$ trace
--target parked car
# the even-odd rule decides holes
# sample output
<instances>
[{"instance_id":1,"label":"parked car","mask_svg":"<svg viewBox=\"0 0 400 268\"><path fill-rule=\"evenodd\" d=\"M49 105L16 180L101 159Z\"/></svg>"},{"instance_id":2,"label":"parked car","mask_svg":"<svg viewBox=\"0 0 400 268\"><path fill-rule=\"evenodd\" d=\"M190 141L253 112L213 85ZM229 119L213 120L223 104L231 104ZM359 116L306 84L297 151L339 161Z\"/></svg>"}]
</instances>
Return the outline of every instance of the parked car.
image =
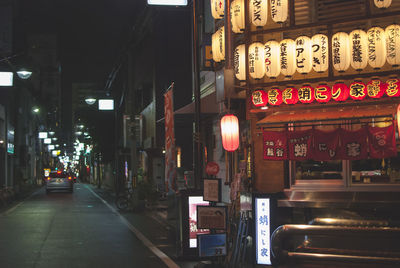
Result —
<instances>
[{"instance_id":1,"label":"parked car","mask_svg":"<svg viewBox=\"0 0 400 268\"><path fill-rule=\"evenodd\" d=\"M73 184L74 186L73 178L72 176L64 172L60 171L52 171L46 179L46 193L48 193L53 190L66 190L72 193L73 191Z\"/></svg>"}]
</instances>

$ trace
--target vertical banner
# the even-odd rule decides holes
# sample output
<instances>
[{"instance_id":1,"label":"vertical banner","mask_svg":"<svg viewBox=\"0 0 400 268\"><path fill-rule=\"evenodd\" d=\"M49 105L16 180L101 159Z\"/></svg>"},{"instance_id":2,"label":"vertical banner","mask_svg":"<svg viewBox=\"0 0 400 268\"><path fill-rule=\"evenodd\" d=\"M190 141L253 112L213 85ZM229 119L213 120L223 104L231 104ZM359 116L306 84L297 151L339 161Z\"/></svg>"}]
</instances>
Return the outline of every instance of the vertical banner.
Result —
<instances>
[{"instance_id":1,"label":"vertical banner","mask_svg":"<svg viewBox=\"0 0 400 268\"><path fill-rule=\"evenodd\" d=\"M339 150L340 159L349 160L354 160L367 159L368 155L367 148L368 150L367 137L367 129L364 127L355 131L351 131L340 129L341 146Z\"/></svg>"},{"instance_id":2,"label":"vertical banner","mask_svg":"<svg viewBox=\"0 0 400 268\"><path fill-rule=\"evenodd\" d=\"M164 95L164 105L165 127L165 180L166 192L172 191L176 191L175 179L176 177L176 165L175 142L174 127L173 104L173 83L170 88Z\"/></svg>"},{"instance_id":3,"label":"vertical banner","mask_svg":"<svg viewBox=\"0 0 400 268\"><path fill-rule=\"evenodd\" d=\"M371 158L387 158L396 156L397 154L395 135L394 124L387 127L368 127L369 151Z\"/></svg>"},{"instance_id":4,"label":"vertical banner","mask_svg":"<svg viewBox=\"0 0 400 268\"><path fill-rule=\"evenodd\" d=\"M338 159L339 139L339 129L331 131L323 131L315 129L314 132L314 145L313 158L314 160L323 161L335 160Z\"/></svg>"}]
</instances>

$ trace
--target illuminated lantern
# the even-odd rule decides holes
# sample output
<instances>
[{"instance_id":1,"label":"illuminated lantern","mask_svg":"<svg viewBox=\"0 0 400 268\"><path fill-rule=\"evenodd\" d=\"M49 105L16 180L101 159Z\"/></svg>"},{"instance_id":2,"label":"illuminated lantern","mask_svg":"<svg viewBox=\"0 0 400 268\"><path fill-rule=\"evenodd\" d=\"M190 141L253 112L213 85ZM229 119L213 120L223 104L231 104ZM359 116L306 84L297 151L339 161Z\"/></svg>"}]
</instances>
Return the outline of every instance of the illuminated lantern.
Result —
<instances>
[{"instance_id":1,"label":"illuminated lantern","mask_svg":"<svg viewBox=\"0 0 400 268\"><path fill-rule=\"evenodd\" d=\"M285 22L287 20L288 14L288 0L270 0L271 10L271 16L274 22L281 23Z\"/></svg>"},{"instance_id":2,"label":"illuminated lantern","mask_svg":"<svg viewBox=\"0 0 400 268\"><path fill-rule=\"evenodd\" d=\"M263 90L257 90L252 93L252 102L254 106L259 107L267 105L268 101L268 94Z\"/></svg>"},{"instance_id":3,"label":"illuminated lantern","mask_svg":"<svg viewBox=\"0 0 400 268\"><path fill-rule=\"evenodd\" d=\"M319 84L315 89L315 98L317 102L322 103L326 103L330 101L332 97L331 88L326 84Z\"/></svg>"},{"instance_id":4,"label":"illuminated lantern","mask_svg":"<svg viewBox=\"0 0 400 268\"><path fill-rule=\"evenodd\" d=\"M257 43L252 43L249 47L248 52L249 70L249 74L252 78L257 79L261 79L265 74L265 65L264 46L262 43L256 42Z\"/></svg>"},{"instance_id":5,"label":"illuminated lantern","mask_svg":"<svg viewBox=\"0 0 400 268\"><path fill-rule=\"evenodd\" d=\"M276 88L273 88L268 91L268 102L269 104L274 106L282 104L283 100L282 99L282 91Z\"/></svg>"},{"instance_id":6,"label":"illuminated lantern","mask_svg":"<svg viewBox=\"0 0 400 268\"><path fill-rule=\"evenodd\" d=\"M296 69L296 48L295 41L291 39L285 39L280 42L280 64L281 72L284 76L289 77L290 77L295 73Z\"/></svg>"},{"instance_id":7,"label":"illuminated lantern","mask_svg":"<svg viewBox=\"0 0 400 268\"><path fill-rule=\"evenodd\" d=\"M367 36L366 32L360 29L358 29L353 31L349 34L350 50L350 63L352 67L353 68L358 71L360 71L366 67L368 63L368 55L367 40Z\"/></svg>"},{"instance_id":8,"label":"illuminated lantern","mask_svg":"<svg viewBox=\"0 0 400 268\"><path fill-rule=\"evenodd\" d=\"M374 0L374 3L376 7L381 8L387 8L391 5L392 1L393 0Z\"/></svg>"},{"instance_id":9,"label":"illuminated lantern","mask_svg":"<svg viewBox=\"0 0 400 268\"><path fill-rule=\"evenodd\" d=\"M242 81L246 80L246 73L245 54L245 45L243 44L236 47L234 53L234 67L235 75L237 79Z\"/></svg>"},{"instance_id":10,"label":"illuminated lantern","mask_svg":"<svg viewBox=\"0 0 400 268\"><path fill-rule=\"evenodd\" d=\"M232 13L231 21L233 26L234 24L235 26L236 27L232 27L233 32L238 33L240 33L244 31L245 27L245 7L244 0L235 0L231 3L231 7L233 8L231 15Z\"/></svg>"},{"instance_id":11,"label":"illuminated lantern","mask_svg":"<svg viewBox=\"0 0 400 268\"><path fill-rule=\"evenodd\" d=\"M381 98L384 94L386 89L386 85L380 80L378 79L374 79L367 83L367 93L369 97L374 98Z\"/></svg>"},{"instance_id":12,"label":"illuminated lantern","mask_svg":"<svg viewBox=\"0 0 400 268\"><path fill-rule=\"evenodd\" d=\"M386 60L386 45L385 32L382 28L378 27L372 27L367 31L368 45L368 61L370 66L375 69L379 69L385 64Z\"/></svg>"},{"instance_id":13,"label":"illuminated lantern","mask_svg":"<svg viewBox=\"0 0 400 268\"><path fill-rule=\"evenodd\" d=\"M298 98L301 103L312 103L315 99L314 90L315 89L308 85L305 85L298 89Z\"/></svg>"},{"instance_id":14,"label":"illuminated lantern","mask_svg":"<svg viewBox=\"0 0 400 268\"><path fill-rule=\"evenodd\" d=\"M296 66L297 72L302 73L300 74L305 74L310 72L312 68L312 42L310 38L306 36L300 36L295 40L296 48Z\"/></svg>"},{"instance_id":15,"label":"illuminated lantern","mask_svg":"<svg viewBox=\"0 0 400 268\"><path fill-rule=\"evenodd\" d=\"M360 81L354 81L349 87L349 96L354 100L363 100L367 95L367 89L365 84Z\"/></svg>"},{"instance_id":16,"label":"illuminated lantern","mask_svg":"<svg viewBox=\"0 0 400 268\"><path fill-rule=\"evenodd\" d=\"M224 17L224 0L211 0L211 12L214 19L220 19Z\"/></svg>"},{"instance_id":17,"label":"illuminated lantern","mask_svg":"<svg viewBox=\"0 0 400 268\"><path fill-rule=\"evenodd\" d=\"M312 37L312 48L313 52L312 56L313 60L313 70L319 73L324 72L328 69L329 63L329 57L328 38L326 35L322 34L317 34Z\"/></svg>"},{"instance_id":18,"label":"illuminated lantern","mask_svg":"<svg viewBox=\"0 0 400 268\"><path fill-rule=\"evenodd\" d=\"M216 62L221 62L219 61L225 60L225 40L224 27L221 27L217 32L212 35L212 50L213 60Z\"/></svg>"},{"instance_id":19,"label":"illuminated lantern","mask_svg":"<svg viewBox=\"0 0 400 268\"><path fill-rule=\"evenodd\" d=\"M231 20L232 30L234 33L241 33L241 31L237 24L236 23L236 19L235 21L234 17L235 1L237 0L233 0L231 3L230 10L230 16Z\"/></svg>"},{"instance_id":20,"label":"illuminated lantern","mask_svg":"<svg viewBox=\"0 0 400 268\"><path fill-rule=\"evenodd\" d=\"M282 91L282 99L285 104L295 104L299 101L298 96L298 91L296 88L292 87L288 87Z\"/></svg>"},{"instance_id":21,"label":"illuminated lantern","mask_svg":"<svg viewBox=\"0 0 400 268\"><path fill-rule=\"evenodd\" d=\"M239 146L239 124L238 119L235 115L231 114L226 114L228 115L223 116L221 120L221 132L222 142L223 146L226 151L235 151Z\"/></svg>"},{"instance_id":22,"label":"illuminated lantern","mask_svg":"<svg viewBox=\"0 0 400 268\"><path fill-rule=\"evenodd\" d=\"M272 40L267 42L266 42L264 47L265 49L265 72L268 77L272 78L276 78L280 73L281 72L280 67L280 47L278 42Z\"/></svg>"},{"instance_id":23,"label":"illuminated lantern","mask_svg":"<svg viewBox=\"0 0 400 268\"><path fill-rule=\"evenodd\" d=\"M392 78L386 81L386 95L390 97L396 97L400 96L400 80L396 78Z\"/></svg>"},{"instance_id":24,"label":"illuminated lantern","mask_svg":"<svg viewBox=\"0 0 400 268\"><path fill-rule=\"evenodd\" d=\"M262 27L267 24L268 10L268 0L250 0L249 5L249 11L250 19L253 25L257 27Z\"/></svg>"},{"instance_id":25,"label":"illuminated lantern","mask_svg":"<svg viewBox=\"0 0 400 268\"><path fill-rule=\"evenodd\" d=\"M347 33L343 32L339 32L335 34L334 34L332 38L332 58L333 66L337 71L342 72L346 71L349 68L350 64L350 46L349 37Z\"/></svg>"},{"instance_id":26,"label":"illuminated lantern","mask_svg":"<svg viewBox=\"0 0 400 268\"><path fill-rule=\"evenodd\" d=\"M388 26L385 30L386 40L387 58L387 62L393 66L396 67L400 65L400 25L395 24Z\"/></svg>"},{"instance_id":27,"label":"illuminated lantern","mask_svg":"<svg viewBox=\"0 0 400 268\"><path fill-rule=\"evenodd\" d=\"M334 84L331 90L332 95L332 99L333 99L336 101L344 101L348 99L349 95L349 89L347 85L342 82L338 82Z\"/></svg>"}]
</instances>

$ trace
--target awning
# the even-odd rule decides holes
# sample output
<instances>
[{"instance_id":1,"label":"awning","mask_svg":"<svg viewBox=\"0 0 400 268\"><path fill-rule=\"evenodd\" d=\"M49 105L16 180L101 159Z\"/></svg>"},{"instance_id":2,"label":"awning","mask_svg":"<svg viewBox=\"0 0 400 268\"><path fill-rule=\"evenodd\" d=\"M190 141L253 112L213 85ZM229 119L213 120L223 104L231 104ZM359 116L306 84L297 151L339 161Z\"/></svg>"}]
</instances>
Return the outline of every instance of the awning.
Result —
<instances>
[{"instance_id":1,"label":"awning","mask_svg":"<svg viewBox=\"0 0 400 268\"><path fill-rule=\"evenodd\" d=\"M217 101L216 103L216 93L214 92L202 98L200 103L201 107L201 113L215 113L215 114L219 113ZM194 114L195 112L195 103L193 102L179 109L174 112L175 115L180 114Z\"/></svg>"}]
</instances>

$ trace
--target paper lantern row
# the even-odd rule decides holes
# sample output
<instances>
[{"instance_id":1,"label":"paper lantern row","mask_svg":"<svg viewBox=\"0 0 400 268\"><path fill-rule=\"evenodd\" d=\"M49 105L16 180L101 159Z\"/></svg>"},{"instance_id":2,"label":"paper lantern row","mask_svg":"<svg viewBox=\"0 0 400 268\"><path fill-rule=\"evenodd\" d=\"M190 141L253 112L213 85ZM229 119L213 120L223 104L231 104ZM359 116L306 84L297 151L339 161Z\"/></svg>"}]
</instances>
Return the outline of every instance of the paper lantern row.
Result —
<instances>
[{"instance_id":1,"label":"paper lantern row","mask_svg":"<svg viewBox=\"0 0 400 268\"><path fill-rule=\"evenodd\" d=\"M267 105L274 106L283 104L310 103L315 102L326 103L332 100L340 102L350 99L359 101L368 97L375 99L383 97L385 95L389 97L400 97L400 80L395 77L384 82L378 79L374 79L366 84L360 81L356 81L348 86L344 83L340 82L336 83L331 87L326 84L321 84L314 88L309 85L305 85L299 88L292 87L288 87L282 90L277 88L272 88L267 91L261 90L257 90L252 93L252 102L255 107L262 107Z\"/></svg>"}]
</instances>

